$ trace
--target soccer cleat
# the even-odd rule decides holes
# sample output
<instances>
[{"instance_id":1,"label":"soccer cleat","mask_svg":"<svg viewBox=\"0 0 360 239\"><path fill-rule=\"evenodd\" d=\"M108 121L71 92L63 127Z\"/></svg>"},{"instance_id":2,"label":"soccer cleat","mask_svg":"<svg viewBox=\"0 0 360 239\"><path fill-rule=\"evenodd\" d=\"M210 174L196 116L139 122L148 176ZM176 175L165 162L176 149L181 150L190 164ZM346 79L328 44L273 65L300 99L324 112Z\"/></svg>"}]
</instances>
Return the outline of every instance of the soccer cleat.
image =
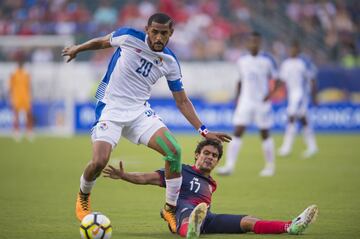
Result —
<instances>
[{"instance_id":1,"label":"soccer cleat","mask_svg":"<svg viewBox=\"0 0 360 239\"><path fill-rule=\"evenodd\" d=\"M289 234L292 234L297 235L303 233L308 226L309 225L315 221L318 214L318 209L316 205L311 205L302 212L299 216L292 220L292 221L287 230Z\"/></svg>"},{"instance_id":2,"label":"soccer cleat","mask_svg":"<svg viewBox=\"0 0 360 239\"><path fill-rule=\"evenodd\" d=\"M217 170L217 174L223 176L231 175L233 172L233 168L228 166L222 166L224 167L219 167Z\"/></svg>"},{"instance_id":3,"label":"soccer cleat","mask_svg":"<svg viewBox=\"0 0 360 239\"><path fill-rule=\"evenodd\" d=\"M81 189L77 196L76 205L76 216L80 222L86 215L87 215L91 213L90 206L90 193L88 194L83 193L82 194Z\"/></svg>"},{"instance_id":4,"label":"soccer cleat","mask_svg":"<svg viewBox=\"0 0 360 239\"><path fill-rule=\"evenodd\" d=\"M194 239L199 238L201 230L201 226L206 217L207 213L207 204L205 203L200 203L195 207L190 215L188 227L187 236L188 239Z\"/></svg>"},{"instance_id":5,"label":"soccer cleat","mask_svg":"<svg viewBox=\"0 0 360 239\"><path fill-rule=\"evenodd\" d=\"M274 175L275 173L275 166L271 164L267 165L266 165L263 170L259 173L259 176L264 177L270 177Z\"/></svg>"},{"instance_id":6,"label":"soccer cleat","mask_svg":"<svg viewBox=\"0 0 360 239\"><path fill-rule=\"evenodd\" d=\"M163 218L168 224L169 229L172 233L176 233L176 229L177 229L175 213L176 207L170 205L166 203L163 209L161 209L160 214L161 218Z\"/></svg>"}]
</instances>

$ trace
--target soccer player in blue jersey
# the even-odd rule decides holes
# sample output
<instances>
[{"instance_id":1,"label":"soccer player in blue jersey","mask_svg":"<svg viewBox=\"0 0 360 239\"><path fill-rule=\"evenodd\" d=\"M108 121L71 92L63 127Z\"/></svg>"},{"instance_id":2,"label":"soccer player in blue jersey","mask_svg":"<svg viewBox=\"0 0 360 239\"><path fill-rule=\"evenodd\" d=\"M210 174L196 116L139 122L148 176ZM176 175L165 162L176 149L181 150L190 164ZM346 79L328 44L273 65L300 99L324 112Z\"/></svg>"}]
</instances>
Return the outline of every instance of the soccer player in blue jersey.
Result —
<instances>
[{"instance_id":1,"label":"soccer player in blue jersey","mask_svg":"<svg viewBox=\"0 0 360 239\"><path fill-rule=\"evenodd\" d=\"M177 232L180 236L190 238L198 238L200 234L223 233L240 233L253 232L259 234L278 234L282 233L301 234L316 218L318 210L316 205L309 206L297 217L291 221L271 221L259 219L253 216L245 215L215 214L210 211L212 196L218 186L210 175L222 156L223 150L221 143L216 140L207 139L200 142L197 146L195 152L195 161L194 165L183 165L181 172L183 179L177 204L176 214L177 226ZM147 184L168 187L164 178L164 171L163 169L148 173L130 172L125 172L121 161L119 170L111 166L103 170L104 176L114 179L121 179L136 184Z\"/></svg>"},{"instance_id":2,"label":"soccer player in blue jersey","mask_svg":"<svg viewBox=\"0 0 360 239\"><path fill-rule=\"evenodd\" d=\"M95 112L96 116L96 121L91 131L91 136L93 144L93 158L86 167L80 179L80 191L77 198L76 209L76 217L80 220L91 211L89 197L96 180L108 163L112 151L122 136L136 144L142 144L158 152L164 156L165 163L166 193L166 202L161 214L169 223L173 231L176 231L175 209L182 181L181 172L181 148L166 126L150 107L146 100L150 99L152 86L161 78L165 77L179 110L191 124L204 137L210 139L216 139L227 142L232 138L226 134L208 131L199 118L191 102L186 94L181 80L182 76L179 63L173 52L166 46L173 33L173 21L168 15L161 13L156 13L149 18L144 32L129 28L121 28L103 37L95 38L81 44L63 48L62 56L69 56L67 63L75 58L78 53L89 50L97 50L112 47L116 48L96 93L97 104Z\"/></svg>"}]
</instances>

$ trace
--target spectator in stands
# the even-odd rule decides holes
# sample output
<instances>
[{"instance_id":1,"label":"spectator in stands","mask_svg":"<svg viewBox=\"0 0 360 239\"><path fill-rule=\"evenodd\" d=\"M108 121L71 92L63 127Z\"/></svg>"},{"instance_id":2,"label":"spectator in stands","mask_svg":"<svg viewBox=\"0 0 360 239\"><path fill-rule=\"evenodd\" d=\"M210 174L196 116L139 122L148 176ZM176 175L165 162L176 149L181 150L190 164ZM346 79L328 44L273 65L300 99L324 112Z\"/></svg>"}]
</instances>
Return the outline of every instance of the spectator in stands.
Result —
<instances>
[{"instance_id":1,"label":"spectator in stands","mask_svg":"<svg viewBox=\"0 0 360 239\"><path fill-rule=\"evenodd\" d=\"M358 33L357 25L359 21L359 1L337 1L329 0L317 1L313 0L293 1L276 1L272 0L260 1L231 0L227 1L214 0L206 1L179 1L175 0L129 1L112 1L108 0L94 1L81 0L77 1L54 0L34 1L3 0L0 9L0 35L28 35L71 34L81 39L87 36L103 35L115 26L124 25L141 29L149 15L159 10L168 14L175 20L176 26L177 41L171 42L171 47L175 49L181 49L178 56L184 60L222 60L233 59L234 55L230 57L228 48L234 48L232 39L236 36L249 33L250 26L254 23L261 29L267 29L265 46L269 46L267 50L272 48L279 49L276 39L283 39L278 34L289 34L289 30L306 34L306 40L310 44L304 44L304 51L310 51L313 59L325 63L340 62L343 54L340 50L356 43L355 37ZM282 28L271 28L279 18L285 21L291 21ZM266 16L268 22L258 21L258 15ZM82 59L91 59L92 55L90 54ZM270 28L265 25L269 24Z\"/></svg>"}]
</instances>

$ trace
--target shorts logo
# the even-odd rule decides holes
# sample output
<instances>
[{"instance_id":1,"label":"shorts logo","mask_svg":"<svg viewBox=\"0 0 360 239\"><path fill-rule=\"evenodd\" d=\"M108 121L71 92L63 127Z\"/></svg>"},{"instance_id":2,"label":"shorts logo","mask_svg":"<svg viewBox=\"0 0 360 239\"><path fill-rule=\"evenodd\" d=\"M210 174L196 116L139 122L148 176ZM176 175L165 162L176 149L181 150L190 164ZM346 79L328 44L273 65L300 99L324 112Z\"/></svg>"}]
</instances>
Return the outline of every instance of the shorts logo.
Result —
<instances>
[{"instance_id":1,"label":"shorts logo","mask_svg":"<svg viewBox=\"0 0 360 239\"><path fill-rule=\"evenodd\" d=\"M103 122L99 124L99 129L103 130L104 131L108 129L108 125L104 122Z\"/></svg>"}]
</instances>

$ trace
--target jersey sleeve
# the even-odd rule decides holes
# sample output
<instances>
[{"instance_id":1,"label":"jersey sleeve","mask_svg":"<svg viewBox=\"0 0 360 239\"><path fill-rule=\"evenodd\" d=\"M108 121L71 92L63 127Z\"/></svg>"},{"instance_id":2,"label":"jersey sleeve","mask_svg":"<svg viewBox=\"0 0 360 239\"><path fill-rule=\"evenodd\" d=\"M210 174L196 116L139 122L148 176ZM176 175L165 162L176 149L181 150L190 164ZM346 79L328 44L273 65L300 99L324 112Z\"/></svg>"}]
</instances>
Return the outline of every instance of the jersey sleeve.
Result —
<instances>
[{"instance_id":1,"label":"jersey sleeve","mask_svg":"<svg viewBox=\"0 0 360 239\"><path fill-rule=\"evenodd\" d=\"M182 81L182 77L180 65L175 55L170 49L166 48L165 54L172 55L170 56L174 59L173 60L169 66L170 67L169 72L165 77L166 77L169 88L172 92L175 92L184 90Z\"/></svg>"},{"instance_id":2,"label":"jersey sleeve","mask_svg":"<svg viewBox=\"0 0 360 239\"><path fill-rule=\"evenodd\" d=\"M130 29L128 28L120 28L115 31L111 33L110 42L110 44L114 47L121 47L121 46L125 41L127 37L127 36L126 32Z\"/></svg>"},{"instance_id":3,"label":"jersey sleeve","mask_svg":"<svg viewBox=\"0 0 360 239\"><path fill-rule=\"evenodd\" d=\"M165 174L165 169L160 169L155 171L160 175L161 184L160 187L164 187L164 188L166 187Z\"/></svg>"},{"instance_id":4,"label":"jersey sleeve","mask_svg":"<svg viewBox=\"0 0 360 239\"><path fill-rule=\"evenodd\" d=\"M180 79L176 79L178 80L167 80L167 81L169 88L172 92L176 92L184 90L182 80Z\"/></svg>"},{"instance_id":5,"label":"jersey sleeve","mask_svg":"<svg viewBox=\"0 0 360 239\"><path fill-rule=\"evenodd\" d=\"M115 31L111 33L110 44L114 47L121 47L129 36L131 36L140 40L143 41L145 40L145 33L131 28L125 27L121 28L120 28Z\"/></svg>"}]
</instances>

